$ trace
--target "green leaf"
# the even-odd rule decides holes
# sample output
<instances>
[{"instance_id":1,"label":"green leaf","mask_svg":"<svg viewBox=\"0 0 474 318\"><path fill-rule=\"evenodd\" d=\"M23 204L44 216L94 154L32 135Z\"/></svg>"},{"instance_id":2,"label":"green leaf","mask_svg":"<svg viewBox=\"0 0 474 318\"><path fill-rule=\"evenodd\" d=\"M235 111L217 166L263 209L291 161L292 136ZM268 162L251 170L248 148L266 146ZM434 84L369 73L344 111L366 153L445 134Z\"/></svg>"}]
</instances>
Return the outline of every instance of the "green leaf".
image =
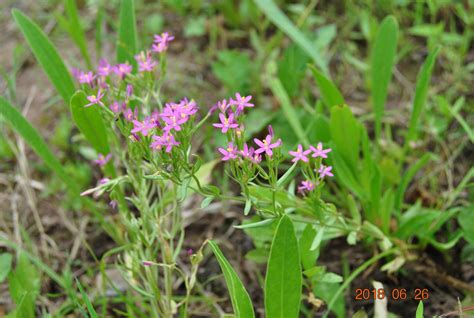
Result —
<instances>
[{"instance_id":1,"label":"green leaf","mask_svg":"<svg viewBox=\"0 0 474 318\"><path fill-rule=\"evenodd\" d=\"M473 232L474 226L474 204L471 204L471 205L464 208L459 214L458 218L458 222L461 227L463 230L464 234L464 238L467 242L473 246L474 246L474 230Z\"/></svg>"},{"instance_id":2,"label":"green leaf","mask_svg":"<svg viewBox=\"0 0 474 318\"><path fill-rule=\"evenodd\" d=\"M294 44L293 44L286 48L283 53L283 57L278 63L278 77L287 92L289 96L294 97L299 94L299 89L300 83L305 74L306 66L308 59L307 55L301 48Z\"/></svg>"},{"instance_id":3,"label":"green leaf","mask_svg":"<svg viewBox=\"0 0 474 318\"><path fill-rule=\"evenodd\" d=\"M14 19L27 41L34 55L52 83L65 102L68 103L75 90L74 83L71 75L64 64L56 49L43 32L37 25L20 11L14 8L12 12Z\"/></svg>"},{"instance_id":4,"label":"green leaf","mask_svg":"<svg viewBox=\"0 0 474 318\"><path fill-rule=\"evenodd\" d=\"M101 115L100 110L97 106L94 105L90 107L84 107L88 102L86 94L82 91L78 91L72 96L70 103L72 118L80 131L96 151L104 155L109 154L109 145L107 139L106 128Z\"/></svg>"},{"instance_id":5,"label":"green leaf","mask_svg":"<svg viewBox=\"0 0 474 318\"><path fill-rule=\"evenodd\" d=\"M72 192L79 193L79 191L74 181L64 170L61 164L56 157L50 150L45 142L34 127L28 122L16 108L9 104L9 102L2 97L0 97L0 113L11 126L28 144L45 163L52 170L62 179Z\"/></svg>"},{"instance_id":6,"label":"green leaf","mask_svg":"<svg viewBox=\"0 0 474 318\"><path fill-rule=\"evenodd\" d=\"M411 181L414 177L417 172L430 161L432 157L432 153L425 153L415 164L411 165L409 169L405 172L399 185L395 197L395 208L398 212L401 209L406 189Z\"/></svg>"},{"instance_id":7,"label":"green leaf","mask_svg":"<svg viewBox=\"0 0 474 318\"><path fill-rule=\"evenodd\" d=\"M302 271L300 261L299 248L293 225L289 217L285 215L281 219L278 225L272 244L268 264L265 285L265 309L267 318L273 318L277 317L284 318L289 318L298 317L300 305L302 288Z\"/></svg>"},{"instance_id":8,"label":"green leaf","mask_svg":"<svg viewBox=\"0 0 474 318\"><path fill-rule=\"evenodd\" d=\"M278 79L275 78L270 80L270 88L274 94L280 102L281 106L286 118L290 124L292 128L298 137L303 143L306 147L310 144L299 119L296 112L293 108L290 100L284 88L281 83Z\"/></svg>"},{"instance_id":9,"label":"green leaf","mask_svg":"<svg viewBox=\"0 0 474 318\"><path fill-rule=\"evenodd\" d=\"M394 65L396 52L397 43L398 25L396 19L392 16L387 16L382 22L379 28L372 51L371 71L372 91L372 99L375 116L375 131L376 139L379 140L380 136L382 121L388 90L388 86L392 76L392 70Z\"/></svg>"},{"instance_id":10,"label":"green leaf","mask_svg":"<svg viewBox=\"0 0 474 318\"><path fill-rule=\"evenodd\" d=\"M225 257L222 253L217 244L213 241L209 241L209 245L211 246L212 250L218 261L222 271L223 271L234 311L235 317L240 318L249 318L254 317L254 312L250 297L249 296L237 274Z\"/></svg>"},{"instance_id":11,"label":"green leaf","mask_svg":"<svg viewBox=\"0 0 474 318\"><path fill-rule=\"evenodd\" d=\"M136 20L135 15L134 0L122 0L120 8L119 25L116 53L117 55L117 62L123 63L127 61L136 68L136 62L134 57L137 52L137 39Z\"/></svg>"},{"instance_id":12,"label":"green leaf","mask_svg":"<svg viewBox=\"0 0 474 318\"><path fill-rule=\"evenodd\" d=\"M336 106L331 109L330 126L331 135L335 146L335 150L339 153L354 174L357 172L357 165L359 160L359 156L361 135L360 123L356 120L348 106L344 105L345 106Z\"/></svg>"},{"instance_id":13,"label":"green leaf","mask_svg":"<svg viewBox=\"0 0 474 318\"><path fill-rule=\"evenodd\" d=\"M426 101L428 90L429 83L436 58L439 52L440 48L438 47L430 53L426 59L417 77L417 81L415 91L415 95L414 99L412 112L405 144L407 146L409 142L416 138L416 131L419 121L420 116L424 108Z\"/></svg>"},{"instance_id":14,"label":"green leaf","mask_svg":"<svg viewBox=\"0 0 474 318\"><path fill-rule=\"evenodd\" d=\"M76 0L66 0L65 4L65 8L67 15L69 23L68 24L68 31L71 37L78 47L82 55L86 62L88 69L92 68L92 66L86 42L84 31L81 25L76 4Z\"/></svg>"},{"instance_id":15,"label":"green leaf","mask_svg":"<svg viewBox=\"0 0 474 318\"><path fill-rule=\"evenodd\" d=\"M326 77L313 66L311 64L310 68L313 74L315 80L319 88L322 100L324 104L330 108L334 106L341 106L345 104L344 100L341 93L332 81Z\"/></svg>"},{"instance_id":16,"label":"green leaf","mask_svg":"<svg viewBox=\"0 0 474 318\"><path fill-rule=\"evenodd\" d=\"M271 21L297 44L306 52L316 64L325 74L329 74L329 72L326 63L320 55L317 49L313 44L292 22L278 7L272 0L254 0L259 8L267 17Z\"/></svg>"},{"instance_id":17,"label":"green leaf","mask_svg":"<svg viewBox=\"0 0 474 318\"><path fill-rule=\"evenodd\" d=\"M0 254L0 283L2 283L5 279L9 273L11 269L12 261L12 255L9 253L4 253Z\"/></svg>"},{"instance_id":18,"label":"green leaf","mask_svg":"<svg viewBox=\"0 0 474 318\"><path fill-rule=\"evenodd\" d=\"M420 301L418 306L417 307L416 314L416 318L422 318L424 317L423 313L424 315L424 306L422 301Z\"/></svg>"},{"instance_id":19,"label":"green leaf","mask_svg":"<svg viewBox=\"0 0 474 318\"><path fill-rule=\"evenodd\" d=\"M304 270L308 270L314 266L317 258L319 254L319 250L311 250L311 247L315 237L316 237L316 231L311 224L307 224L303 232L299 242L301 260Z\"/></svg>"},{"instance_id":20,"label":"green leaf","mask_svg":"<svg viewBox=\"0 0 474 318\"><path fill-rule=\"evenodd\" d=\"M213 74L220 80L228 91L234 93L232 92L238 91L244 94L250 93L253 81L252 80L254 68L253 69L252 63L248 54L244 52L228 50L218 52L216 61L211 64Z\"/></svg>"}]
</instances>

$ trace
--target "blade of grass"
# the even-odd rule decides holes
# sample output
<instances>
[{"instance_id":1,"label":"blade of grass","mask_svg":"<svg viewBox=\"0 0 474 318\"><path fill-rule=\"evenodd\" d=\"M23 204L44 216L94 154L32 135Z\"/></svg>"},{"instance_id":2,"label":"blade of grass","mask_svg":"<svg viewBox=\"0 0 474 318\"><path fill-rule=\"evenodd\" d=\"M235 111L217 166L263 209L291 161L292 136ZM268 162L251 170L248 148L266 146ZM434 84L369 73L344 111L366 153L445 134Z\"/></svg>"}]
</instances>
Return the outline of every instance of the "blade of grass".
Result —
<instances>
[{"instance_id":1,"label":"blade of grass","mask_svg":"<svg viewBox=\"0 0 474 318\"><path fill-rule=\"evenodd\" d=\"M46 165L58 175L73 193L79 193L79 190L72 178L66 173L61 164L34 127L23 117L21 113L2 97L0 97L0 114L10 125L29 145L46 164Z\"/></svg>"},{"instance_id":2,"label":"blade of grass","mask_svg":"<svg viewBox=\"0 0 474 318\"><path fill-rule=\"evenodd\" d=\"M254 317L254 311L252 303L250 298L242 283L237 274L225 257L216 243L212 241L209 241L209 245L211 246L212 250L218 261L222 271L223 271L234 311L235 317L240 318L250 318Z\"/></svg>"},{"instance_id":3,"label":"blade of grass","mask_svg":"<svg viewBox=\"0 0 474 318\"><path fill-rule=\"evenodd\" d=\"M277 98L280 102L283 111L288 121L298 137L302 141L305 146L309 146L309 142L299 119L291 104L290 100L283 86L279 80L275 78L271 79L269 84L271 89L273 93Z\"/></svg>"},{"instance_id":4,"label":"blade of grass","mask_svg":"<svg viewBox=\"0 0 474 318\"><path fill-rule=\"evenodd\" d=\"M387 16L382 22L377 33L371 55L372 61L371 65L372 99L375 116L375 135L377 142L380 138L382 121L388 90L388 86L392 76L392 70L394 65L397 45L398 25L396 19L392 16Z\"/></svg>"},{"instance_id":5,"label":"blade of grass","mask_svg":"<svg viewBox=\"0 0 474 318\"><path fill-rule=\"evenodd\" d=\"M16 9L12 9L12 14L17 25L26 39L35 57L58 92L67 104L75 91L74 83L72 78L63 61L54 46L41 29L30 19L20 11Z\"/></svg>"},{"instance_id":6,"label":"blade of grass","mask_svg":"<svg viewBox=\"0 0 474 318\"><path fill-rule=\"evenodd\" d=\"M80 292L85 303L90 316L90 318L98 318L98 315L93 306L88 296L85 292L83 288L78 279L76 279L76 283ZM78 306L80 306L79 303Z\"/></svg>"},{"instance_id":7,"label":"blade of grass","mask_svg":"<svg viewBox=\"0 0 474 318\"><path fill-rule=\"evenodd\" d=\"M86 39L85 36L84 31L81 25L77 7L76 0L67 0L65 3L65 8L67 16L69 21L68 26L68 31L71 37L78 47L87 65L88 69L92 69L91 59L88 52Z\"/></svg>"},{"instance_id":8,"label":"blade of grass","mask_svg":"<svg viewBox=\"0 0 474 318\"><path fill-rule=\"evenodd\" d=\"M278 7L272 0L255 0L256 3L260 10L265 14L268 19L272 22L288 36L308 54L318 67L322 70L324 74L328 75L329 71L323 59L318 52L316 48L313 44L293 23Z\"/></svg>"},{"instance_id":9,"label":"blade of grass","mask_svg":"<svg viewBox=\"0 0 474 318\"><path fill-rule=\"evenodd\" d=\"M416 138L416 131L419 121L420 116L424 108L426 101L429 83L435 61L440 49L441 48L437 47L429 54L424 63L418 75L416 86L412 112L410 120L409 125L407 136L405 142L405 148L410 142Z\"/></svg>"},{"instance_id":10,"label":"blade of grass","mask_svg":"<svg viewBox=\"0 0 474 318\"><path fill-rule=\"evenodd\" d=\"M127 61L136 68L136 62L134 56L137 52L137 38L136 23L134 1L132 0L122 0L121 2L119 22L119 27L116 51L117 56L117 62L122 63Z\"/></svg>"},{"instance_id":11,"label":"blade of grass","mask_svg":"<svg viewBox=\"0 0 474 318\"><path fill-rule=\"evenodd\" d=\"M336 86L331 80L326 77L313 66L309 65L312 72L315 80L319 88L321 94L321 98L324 103L330 108L334 106L341 106L345 104L344 99L342 95Z\"/></svg>"}]
</instances>

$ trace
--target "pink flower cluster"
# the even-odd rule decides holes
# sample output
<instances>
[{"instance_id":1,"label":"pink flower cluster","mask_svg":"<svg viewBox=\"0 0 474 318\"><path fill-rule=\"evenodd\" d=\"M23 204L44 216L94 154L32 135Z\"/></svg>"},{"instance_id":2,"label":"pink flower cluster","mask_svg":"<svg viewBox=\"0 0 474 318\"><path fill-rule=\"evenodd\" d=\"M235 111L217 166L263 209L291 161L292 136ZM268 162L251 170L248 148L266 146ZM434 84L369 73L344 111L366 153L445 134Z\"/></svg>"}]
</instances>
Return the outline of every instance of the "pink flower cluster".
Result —
<instances>
[{"instance_id":1,"label":"pink flower cluster","mask_svg":"<svg viewBox=\"0 0 474 318\"><path fill-rule=\"evenodd\" d=\"M289 154L293 157L292 162L296 163L297 162L301 161L305 163L309 163L309 155L313 158L320 158L324 159L327 158L327 154L333 150L331 148L323 149L322 143L318 143L316 147L310 145L308 150L304 150L301 144L298 145L296 151L289 151ZM301 182L300 186L298 188L299 193L309 192L314 190L315 186L319 184L319 181L313 182L310 180L306 180ZM322 180L325 176L331 177L335 176L331 173L332 167L330 166L326 166L322 164L318 164L320 168L313 170L319 174L319 179Z\"/></svg>"},{"instance_id":2,"label":"pink flower cluster","mask_svg":"<svg viewBox=\"0 0 474 318\"><path fill-rule=\"evenodd\" d=\"M252 96L243 96L236 92L235 99L230 97L229 102L225 99L216 103L212 110L219 110L220 112L218 116L221 123L214 123L213 126L220 129L223 134L228 134L232 141L229 141L227 147L219 147L217 150L221 153L222 157L221 160L226 161L236 159L240 156L243 159L247 159L255 163L259 163L262 159L261 155L264 153L269 157L273 156L273 149L278 147L282 144L280 139L273 142L273 130L269 126L269 134L262 140L255 138L254 141L257 147L249 147L248 143L243 143L242 148L240 151L236 145L237 139L241 136L244 129L242 122L241 116L244 112L245 108L250 108L254 107L254 104L250 103Z\"/></svg>"}]
</instances>

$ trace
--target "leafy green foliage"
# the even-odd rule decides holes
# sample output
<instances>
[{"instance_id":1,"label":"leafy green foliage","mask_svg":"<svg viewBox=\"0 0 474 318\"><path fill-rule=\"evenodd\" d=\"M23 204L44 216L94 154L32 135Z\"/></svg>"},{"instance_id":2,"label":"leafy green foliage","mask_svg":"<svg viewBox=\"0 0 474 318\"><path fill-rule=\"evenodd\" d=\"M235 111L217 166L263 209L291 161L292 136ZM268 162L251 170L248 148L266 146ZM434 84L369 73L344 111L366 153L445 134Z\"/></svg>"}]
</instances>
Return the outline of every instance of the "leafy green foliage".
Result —
<instances>
[{"instance_id":1,"label":"leafy green foliage","mask_svg":"<svg viewBox=\"0 0 474 318\"><path fill-rule=\"evenodd\" d=\"M66 103L68 103L75 90L74 84L71 76L54 46L41 29L30 19L20 11L13 8L12 13L16 23L26 39L31 49L37 60L58 92Z\"/></svg>"},{"instance_id":2,"label":"leafy green foliage","mask_svg":"<svg viewBox=\"0 0 474 318\"><path fill-rule=\"evenodd\" d=\"M35 317L35 302L40 290L40 277L34 266L30 262L27 256L20 253L18 258L18 262L14 271L9 274L8 278L10 294L16 305L15 313L17 318L26 318Z\"/></svg>"},{"instance_id":3,"label":"leafy green foliage","mask_svg":"<svg viewBox=\"0 0 474 318\"><path fill-rule=\"evenodd\" d=\"M375 125L376 139L379 140L381 131L382 119L388 92L388 88L392 75L392 71L395 61L396 50L397 46L398 26L396 19L392 16L387 16L382 22L379 28L372 50L371 73L373 106L375 115Z\"/></svg>"},{"instance_id":4,"label":"leafy green foliage","mask_svg":"<svg viewBox=\"0 0 474 318\"><path fill-rule=\"evenodd\" d=\"M217 61L212 64L212 70L214 74L223 84L229 92L239 91L243 94L249 94L251 85L253 78L253 71L249 57L246 53L228 50L226 51L220 51L217 57Z\"/></svg>"},{"instance_id":5,"label":"leafy green foliage","mask_svg":"<svg viewBox=\"0 0 474 318\"><path fill-rule=\"evenodd\" d=\"M9 253L3 253L1 254L0 255L0 283L2 283L8 275L10 273L12 262L12 255Z\"/></svg>"},{"instance_id":6,"label":"leafy green foliage","mask_svg":"<svg viewBox=\"0 0 474 318\"><path fill-rule=\"evenodd\" d=\"M308 57L301 48L294 44L291 44L283 53L283 57L278 63L278 77L280 81L290 97L294 97L298 95L300 91L299 89L301 80L304 76L306 68L306 64L308 60Z\"/></svg>"},{"instance_id":7,"label":"leafy green foliage","mask_svg":"<svg viewBox=\"0 0 474 318\"><path fill-rule=\"evenodd\" d=\"M296 237L291 219L287 216L283 216L278 225L272 244L270 252L265 283L265 303L266 317L270 318L281 317L290 318L299 316L300 301L302 286L302 275L298 243Z\"/></svg>"},{"instance_id":8,"label":"leafy green foliage","mask_svg":"<svg viewBox=\"0 0 474 318\"><path fill-rule=\"evenodd\" d=\"M138 50L136 25L135 10L134 0L122 0L121 2L119 20L119 26L116 51L117 62L122 63L127 61L136 68L136 62L134 57Z\"/></svg>"},{"instance_id":9,"label":"leafy green foliage","mask_svg":"<svg viewBox=\"0 0 474 318\"><path fill-rule=\"evenodd\" d=\"M212 250L218 261L222 271L223 271L231 299L234 313L237 318L248 318L254 317L254 312L251 300L246 290L235 271L222 253L217 244L213 241L209 241L209 245L211 246Z\"/></svg>"},{"instance_id":10,"label":"leafy green foliage","mask_svg":"<svg viewBox=\"0 0 474 318\"><path fill-rule=\"evenodd\" d=\"M322 101L330 108L334 106L340 106L344 105L344 100L341 93L339 92L338 88L334 85L332 81L326 77L314 67L310 66L312 72L315 80L320 90Z\"/></svg>"}]
</instances>

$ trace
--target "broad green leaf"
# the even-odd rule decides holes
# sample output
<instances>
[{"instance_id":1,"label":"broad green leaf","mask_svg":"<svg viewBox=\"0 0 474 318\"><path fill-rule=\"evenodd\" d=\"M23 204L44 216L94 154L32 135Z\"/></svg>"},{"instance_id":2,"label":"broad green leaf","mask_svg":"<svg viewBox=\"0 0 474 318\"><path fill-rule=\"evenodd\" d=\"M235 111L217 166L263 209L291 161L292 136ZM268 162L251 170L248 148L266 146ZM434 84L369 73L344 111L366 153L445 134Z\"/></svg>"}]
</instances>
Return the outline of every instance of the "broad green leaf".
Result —
<instances>
[{"instance_id":1,"label":"broad green leaf","mask_svg":"<svg viewBox=\"0 0 474 318\"><path fill-rule=\"evenodd\" d=\"M420 301L416 311L416 318L423 318L424 316L424 306L422 301Z\"/></svg>"},{"instance_id":2,"label":"broad green leaf","mask_svg":"<svg viewBox=\"0 0 474 318\"><path fill-rule=\"evenodd\" d=\"M109 154L109 146L107 139L106 128L101 115L100 110L96 105L89 107L84 107L88 102L86 94L81 91L77 91L71 99L70 106L73 120L80 131L96 151L104 155Z\"/></svg>"},{"instance_id":3,"label":"broad green leaf","mask_svg":"<svg viewBox=\"0 0 474 318\"><path fill-rule=\"evenodd\" d=\"M418 75L417 80L415 91L415 95L414 99L412 112L409 124L408 132L406 138L405 145L416 138L416 133L419 121L420 116L424 108L426 101L428 90L429 83L431 75L435 61L440 49L438 47L430 53L426 59Z\"/></svg>"},{"instance_id":4,"label":"broad green leaf","mask_svg":"<svg viewBox=\"0 0 474 318\"><path fill-rule=\"evenodd\" d=\"M299 311L301 298L302 284L302 271L301 267L298 243L292 222L289 217L285 215L281 219L278 225L272 244L268 264L265 282L265 309L267 318L288 318L299 317Z\"/></svg>"},{"instance_id":5,"label":"broad green leaf","mask_svg":"<svg viewBox=\"0 0 474 318\"><path fill-rule=\"evenodd\" d=\"M255 73L255 69L249 56L247 53L235 50L225 50L217 53L217 60L211 64L213 74L221 81L227 90L229 92L233 93L237 91L241 92L241 94L249 94L252 90L254 82L252 79Z\"/></svg>"},{"instance_id":6,"label":"broad green leaf","mask_svg":"<svg viewBox=\"0 0 474 318\"><path fill-rule=\"evenodd\" d=\"M12 261L12 255L9 253L4 253L0 254L0 283L2 283L5 279L9 273L11 269Z\"/></svg>"},{"instance_id":7,"label":"broad green leaf","mask_svg":"<svg viewBox=\"0 0 474 318\"><path fill-rule=\"evenodd\" d=\"M319 250L311 250L312 243L317 234L315 229L314 229L312 224L307 224L303 232L299 242L301 261L304 269L307 270L311 269L315 264L317 258L319 254Z\"/></svg>"},{"instance_id":8,"label":"broad green leaf","mask_svg":"<svg viewBox=\"0 0 474 318\"><path fill-rule=\"evenodd\" d=\"M64 64L56 49L41 29L31 20L20 11L14 8L12 12L14 19L27 41L34 55L52 83L65 102L68 103L75 90L74 83L71 75Z\"/></svg>"},{"instance_id":9,"label":"broad green leaf","mask_svg":"<svg viewBox=\"0 0 474 318\"><path fill-rule=\"evenodd\" d=\"M78 47L82 55L86 62L88 68L92 68L92 66L87 46L86 38L83 29L81 25L77 7L76 0L65 0L65 8L68 19L68 31L71 37Z\"/></svg>"},{"instance_id":10,"label":"broad green leaf","mask_svg":"<svg viewBox=\"0 0 474 318\"><path fill-rule=\"evenodd\" d=\"M356 120L348 106L344 105L345 106L334 106L331 110L330 125L331 135L335 146L335 150L339 153L354 174L357 172L357 166L359 159L359 155L361 135L360 123Z\"/></svg>"},{"instance_id":11,"label":"broad green leaf","mask_svg":"<svg viewBox=\"0 0 474 318\"><path fill-rule=\"evenodd\" d=\"M2 97L0 97L0 113L10 125L28 144L45 163L52 170L61 178L71 191L78 193L80 193L74 181L64 170L61 164L56 157L51 151L36 129L32 127L30 123L23 117L21 113Z\"/></svg>"},{"instance_id":12,"label":"broad green leaf","mask_svg":"<svg viewBox=\"0 0 474 318\"><path fill-rule=\"evenodd\" d=\"M310 65L310 68L313 74L315 80L319 88L321 96L322 101L330 108L334 106L341 106L345 104L342 95L338 89L333 82L316 69L314 66Z\"/></svg>"},{"instance_id":13,"label":"broad green leaf","mask_svg":"<svg viewBox=\"0 0 474 318\"><path fill-rule=\"evenodd\" d=\"M210 245L215 255L224 274L231 300L234 311L235 317L240 318L251 318L255 316L252 303L250 298L242 283L237 274L225 257L216 243L212 241L209 241L209 245Z\"/></svg>"},{"instance_id":14,"label":"broad green leaf","mask_svg":"<svg viewBox=\"0 0 474 318\"><path fill-rule=\"evenodd\" d=\"M281 83L278 79L275 78L270 80L270 88L274 94L280 102L283 111L287 120L288 121L298 137L303 143L305 146L309 146L309 141L299 120L297 114L293 108L290 100L284 88Z\"/></svg>"},{"instance_id":15,"label":"broad green leaf","mask_svg":"<svg viewBox=\"0 0 474 318\"><path fill-rule=\"evenodd\" d=\"M117 57L117 62L122 63L127 61L136 68L136 62L134 57L137 52L137 35L136 24L135 11L134 0L122 0L120 8L119 27L116 51Z\"/></svg>"},{"instance_id":16,"label":"broad green leaf","mask_svg":"<svg viewBox=\"0 0 474 318\"><path fill-rule=\"evenodd\" d=\"M397 190L395 197L395 208L398 212L401 209L406 189L411 181L414 177L417 172L430 161L432 157L432 153L425 153L417 162L410 166L410 167L405 173L402 178Z\"/></svg>"},{"instance_id":17,"label":"broad green leaf","mask_svg":"<svg viewBox=\"0 0 474 318\"><path fill-rule=\"evenodd\" d=\"M329 72L326 63L320 55L316 47L293 23L278 7L273 0L255 0L256 3L260 10L265 14L267 18L271 21L297 44L306 52L316 64L325 74L329 74Z\"/></svg>"},{"instance_id":18,"label":"broad green leaf","mask_svg":"<svg viewBox=\"0 0 474 318\"><path fill-rule=\"evenodd\" d=\"M388 87L392 76L392 70L394 66L397 44L398 25L396 19L392 16L387 16L382 22L379 28L372 50L371 73L372 99L375 116L375 131L376 139L379 140L380 136L383 115L388 91Z\"/></svg>"},{"instance_id":19,"label":"broad green leaf","mask_svg":"<svg viewBox=\"0 0 474 318\"><path fill-rule=\"evenodd\" d=\"M467 242L473 246L474 246L474 230L473 232L474 226L474 204L470 204L472 205L466 207L459 213L458 220L459 225L460 225L464 232L464 238Z\"/></svg>"}]
</instances>

